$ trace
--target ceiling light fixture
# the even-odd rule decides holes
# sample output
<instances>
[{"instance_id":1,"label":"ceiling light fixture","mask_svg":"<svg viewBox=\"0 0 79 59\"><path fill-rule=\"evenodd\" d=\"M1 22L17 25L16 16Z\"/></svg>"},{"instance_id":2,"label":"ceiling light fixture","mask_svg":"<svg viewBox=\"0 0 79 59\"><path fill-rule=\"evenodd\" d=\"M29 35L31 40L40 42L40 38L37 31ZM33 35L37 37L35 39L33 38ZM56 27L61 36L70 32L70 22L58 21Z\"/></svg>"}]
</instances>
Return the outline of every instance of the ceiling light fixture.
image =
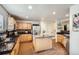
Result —
<instances>
[{"instance_id":1,"label":"ceiling light fixture","mask_svg":"<svg viewBox=\"0 0 79 59\"><path fill-rule=\"evenodd\" d=\"M67 17L69 17L69 14L64 15Z\"/></svg>"},{"instance_id":2,"label":"ceiling light fixture","mask_svg":"<svg viewBox=\"0 0 79 59\"><path fill-rule=\"evenodd\" d=\"M51 13L54 15L57 13L54 11Z\"/></svg>"},{"instance_id":3,"label":"ceiling light fixture","mask_svg":"<svg viewBox=\"0 0 79 59\"><path fill-rule=\"evenodd\" d=\"M25 17L28 19L28 16Z\"/></svg>"},{"instance_id":4,"label":"ceiling light fixture","mask_svg":"<svg viewBox=\"0 0 79 59\"><path fill-rule=\"evenodd\" d=\"M30 4L28 7L29 10L32 10L32 6Z\"/></svg>"}]
</instances>

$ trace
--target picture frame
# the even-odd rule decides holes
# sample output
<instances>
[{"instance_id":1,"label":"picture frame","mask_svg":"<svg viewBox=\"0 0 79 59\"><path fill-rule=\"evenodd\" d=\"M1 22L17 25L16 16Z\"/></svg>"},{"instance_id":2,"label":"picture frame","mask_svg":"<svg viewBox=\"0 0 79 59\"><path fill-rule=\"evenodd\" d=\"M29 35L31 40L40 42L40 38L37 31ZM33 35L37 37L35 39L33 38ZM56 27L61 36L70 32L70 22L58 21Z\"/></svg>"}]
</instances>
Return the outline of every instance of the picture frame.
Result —
<instances>
[{"instance_id":1,"label":"picture frame","mask_svg":"<svg viewBox=\"0 0 79 59\"><path fill-rule=\"evenodd\" d=\"M3 30L3 25L4 27L3 21L4 23L3 15L0 14L0 32L4 31Z\"/></svg>"},{"instance_id":2,"label":"picture frame","mask_svg":"<svg viewBox=\"0 0 79 59\"><path fill-rule=\"evenodd\" d=\"M79 32L79 13L77 13L73 15L72 26L72 30L77 32L78 30Z\"/></svg>"}]
</instances>

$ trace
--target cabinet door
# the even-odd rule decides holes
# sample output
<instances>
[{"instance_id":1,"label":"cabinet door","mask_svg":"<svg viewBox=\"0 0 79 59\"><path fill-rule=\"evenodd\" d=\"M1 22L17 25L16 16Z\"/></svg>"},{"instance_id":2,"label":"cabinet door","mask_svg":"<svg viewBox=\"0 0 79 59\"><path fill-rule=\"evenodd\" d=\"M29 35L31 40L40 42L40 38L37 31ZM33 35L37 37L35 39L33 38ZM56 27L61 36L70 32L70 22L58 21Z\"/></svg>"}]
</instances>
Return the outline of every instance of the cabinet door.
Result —
<instances>
[{"instance_id":1,"label":"cabinet door","mask_svg":"<svg viewBox=\"0 0 79 59\"><path fill-rule=\"evenodd\" d=\"M20 42L23 42L24 41L23 36L24 35L20 35L19 38Z\"/></svg>"},{"instance_id":2,"label":"cabinet door","mask_svg":"<svg viewBox=\"0 0 79 59\"><path fill-rule=\"evenodd\" d=\"M34 43L33 41L34 45L35 52L46 50L53 48L52 47L52 40L47 38L43 38L45 39L41 38L42 39L37 38L38 39L34 39Z\"/></svg>"},{"instance_id":3,"label":"cabinet door","mask_svg":"<svg viewBox=\"0 0 79 59\"><path fill-rule=\"evenodd\" d=\"M28 41L28 36L26 34L22 34L24 35L21 35L21 42L25 42Z\"/></svg>"},{"instance_id":4,"label":"cabinet door","mask_svg":"<svg viewBox=\"0 0 79 59\"><path fill-rule=\"evenodd\" d=\"M21 28L22 30L23 26L20 22L18 26L20 30Z\"/></svg>"},{"instance_id":5,"label":"cabinet door","mask_svg":"<svg viewBox=\"0 0 79 59\"><path fill-rule=\"evenodd\" d=\"M31 41L32 39L32 34L28 34L28 41Z\"/></svg>"},{"instance_id":6,"label":"cabinet door","mask_svg":"<svg viewBox=\"0 0 79 59\"><path fill-rule=\"evenodd\" d=\"M23 29L27 29L27 23L23 23Z\"/></svg>"},{"instance_id":7,"label":"cabinet door","mask_svg":"<svg viewBox=\"0 0 79 59\"><path fill-rule=\"evenodd\" d=\"M57 35L57 42L63 43L64 39L64 36L62 35Z\"/></svg>"},{"instance_id":8,"label":"cabinet door","mask_svg":"<svg viewBox=\"0 0 79 59\"><path fill-rule=\"evenodd\" d=\"M16 29L18 29L18 23L16 23L15 26Z\"/></svg>"},{"instance_id":9,"label":"cabinet door","mask_svg":"<svg viewBox=\"0 0 79 59\"><path fill-rule=\"evenodd\" d=\"M20 35L19 40L20 38L20 42L25 42L33 40L32 39L32 35L30 34L22 34L24 35Z\"/></svg>"},{"instance_id":10,"label":"cabinet door","mask_svg":"<svg viewBox=\"0 0 79 59\"><path fill-rule=\"evenodd\" d=\"M32 24L30 23L28 23L28 29L32 29Z\"/></svg>"}]
</instances>

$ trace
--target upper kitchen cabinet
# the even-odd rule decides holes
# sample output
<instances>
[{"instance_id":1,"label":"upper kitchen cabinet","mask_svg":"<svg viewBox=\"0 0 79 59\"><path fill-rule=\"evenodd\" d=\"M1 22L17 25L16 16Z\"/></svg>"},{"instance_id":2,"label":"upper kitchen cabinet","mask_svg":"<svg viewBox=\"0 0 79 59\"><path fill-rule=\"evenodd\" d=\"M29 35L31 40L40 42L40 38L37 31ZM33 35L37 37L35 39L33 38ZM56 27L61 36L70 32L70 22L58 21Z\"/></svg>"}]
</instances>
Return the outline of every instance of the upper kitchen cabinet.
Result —
<instances>
[{"instance_id":1,"label":"upper kitchen cabinet","mask_svg":"<svg viewBox=\"0 0 79 59\"><path fill-rule=\"evenodd\" d=\"M14 18L9 16L8 19L8 31L11 31L15 29L15 26L16 22Z\"/></svg>"},{"instance_id":2,"label":"upper kitchen cabinet","mask_svg":"<svg viewBox=\"0 0 79 59\"><path fill-rule=\"evenodd\" d=\"M30 23L27 24L28 29L32 29L32 24Z\"/></svg>"},{"instance_id":3,"label":"upper kitchen cabinet","mask_svg":"<svg viewBox=\"0 0 79 59\"><path fill-rule=\"evenodd\" d=\"M65 31L69 31L70 30L69 27L70 29L69 24L69 19L64 19L66 20L62 21L63 27L64 32Z\"/></svg>"},{"instance_id":4,"label":"upper kitchen cabinet","mask_svg":"<svg viewBox=\"0 0 79 59\"><path fill-rule=\"evenodd\" d=\"M63 19L57 23L57 32L65 31L69 31L70 30L69 27L70 29L69 24L69 19Z\"/></svg>"},{"instance_id":5,"label":"upper kitchen cabinet","mask_svg":"<svg viewBox=\"0 0 79 59\"><path fill-rule=\"evenodd\" d=\"M1 33L7 30L7 22L8 14L4 8L0 5L0 33Z\"/></svg>"},{"instance_id":6,"label":"upper kitchen cabinet","mask_svg":"<svg viewBox=\"0 0 79 59\"><path fill-rule=\"evenodd\" d=\"M21 22L17 22L16 25L16 29L32 29L32 24L31 23Z\"/></svg>"}]
</instances>

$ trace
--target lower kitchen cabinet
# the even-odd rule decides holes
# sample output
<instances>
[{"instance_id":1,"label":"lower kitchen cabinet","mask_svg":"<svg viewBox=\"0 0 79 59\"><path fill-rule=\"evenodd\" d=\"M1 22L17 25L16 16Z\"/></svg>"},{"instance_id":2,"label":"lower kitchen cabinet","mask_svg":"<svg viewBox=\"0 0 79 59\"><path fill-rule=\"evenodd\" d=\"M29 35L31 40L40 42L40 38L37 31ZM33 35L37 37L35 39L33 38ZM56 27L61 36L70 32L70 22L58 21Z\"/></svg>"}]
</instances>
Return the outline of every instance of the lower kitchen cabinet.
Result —
<instances>
[{"instance_id":1,"label":"lower kitchen cabinet","mask_svg":"<svg viewBox=\"0 0 79 59\"><path fill-rule=\"evenodd\" d=\"M40 37L36 38L33 40L34 48L35 52L44 51L45 50L52 49L52 39L46 38L40 38L42 37L38 38Z\"/></svg>"},{"instance_id":2,"label":"lower kitchen cabinet","mask_svg":"<svg viewBox=\"0 0 79 59\"><path fill-rule=\"evenodd\" d=\"M69 39L67 38L63 35L57 35L57 42L60 42L68 51L69 47L68 49L69 45Z\"/></svg>"},{"instance_id":3,"label":"lower kitchen cabinet","mask_svg":"<svg viewBox=\"0 0 79 59\"><path fill-rule=\"evenodd\" d=\"M17 28L15 29L32 29L32 24L30 23L21 22L17 22L15 27Z\"/></svg>"},{"instance_id":4,"label":"lower kitchen cabinet","mask_svg":"<svg viewBox=\"0 0 79 59\"><path fill-rule=\"evenodd\" d=\"M57 35L57 42L59 42L63 44L64 40L64 35Z\"/></svg>"},{"instance_id":5,"label":"lower kitchen cabinet","mask_svg":"<svg viewBox=\"0 0 79 59\"><path fill-rule=\"evenodd\" d=\"M26 44L29 44L27 43L31 41L32 41L32 34L24 34L20 35L17 39L17 42L16 42L14 47L11 53L11 55L19 55L17 54L21 51L19 51L20 43L27 42ZM28 45L26 45L26 46L27 46ZM23 49L23 48L22 47L22 49ZM29 49L27 51L30 49L26 48Z\"/></svg>"},{"instance_id":6,"label":"lower kitchen cabinet","mask_svg":"<svg viewBox=\"0 0 79 59\"><path fill-rule=\"evenodd\" d=\"M19 36L18 39L20 39L20 42L25 42L32 41L32 34L23 34Z\"/></svg>"},{"instance_id":7,"label":"lower kitchen cabinet","mask_svg":"<svg viewBox=\"0 0 79 59\"><path fill-rule=\"evenodd\" d=\"M19 44L20 46L19 41L18 39L11 53L11 55L17 55L19 51Z\"/></svg>"}]
</instances>

